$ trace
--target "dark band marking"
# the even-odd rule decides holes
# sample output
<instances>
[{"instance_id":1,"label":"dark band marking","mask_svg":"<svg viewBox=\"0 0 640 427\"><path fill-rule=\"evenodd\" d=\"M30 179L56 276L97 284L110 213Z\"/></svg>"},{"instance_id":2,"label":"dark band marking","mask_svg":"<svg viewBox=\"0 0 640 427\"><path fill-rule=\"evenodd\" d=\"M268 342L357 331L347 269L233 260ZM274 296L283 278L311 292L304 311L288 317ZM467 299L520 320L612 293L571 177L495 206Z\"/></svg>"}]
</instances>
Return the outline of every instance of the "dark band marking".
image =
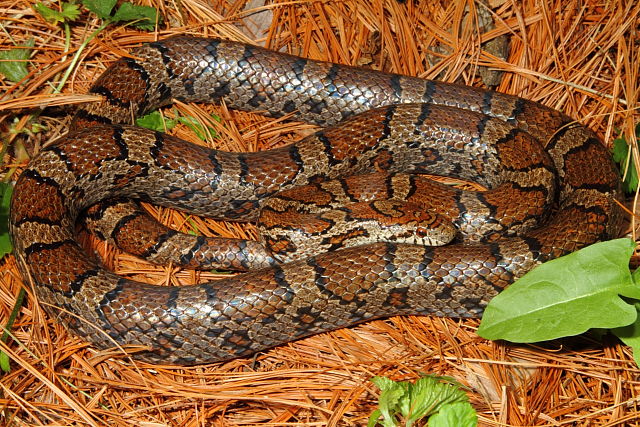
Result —
<instances>
[{"instance_id":1,"label":"dark band marking","mask_svg":"<svg viewBox=\"0 0 640 427\"><path fill-rule=\"evenodd\" d=\"M386 249L383 259L386 263L384 269L395 277L397 278L396 275L397 268L395 264L397 245L392 243L385 243Z\"/></svg>"},{"instance_id":2,"label":"dark band marking","mask_svg":"<svg viewBox=\"0 0 640 427\"><path fill-rule=\"evenodd\" d=\"M291 69L295 75L296 79L300 82L306 80L304 72L306 66L309 61L305 58L296 58L294 62L291 65Z\"/></svg>"},{"instance_id":3,"label":"dark band marking","mask_svg":"<svg viewBox=\"0 0 640 427\"><path fill-rule=\"evenodd\" d=\"M94 114L90 113L81 107L76 113L71 123L83 122L87 122L97 124L104 124L109 125L113 123L112 120L107 117Z\"/></svg>"},{"instance_id":4,"label":"dark band marking","mask_svg":"<svg viewBox=\"0 0 640 427\"><path fill-rule=\"evenodd\" d=\"M517 119L525 110L528 103L528 101L522 98L517 97L515 104L510 117L506 119L507 122L512 124L517 123Z\"/></svg>"},{"instance_id":5,"label":"dark band marking","mask_svg":"<svg viewBox=\"0 0 640 427\"><path fill-rule=\"evenodd\" d=\"M179 325L175 324L179 322L179 317L182 313L175 309L178 307L177 302L180 295L180 287L170 287L168 288L164 288L168 293L166 301L164 305L167 311L171 313L174 320L171 325L165 325L168 327L177 326Z\"/></svg>"},{"instance_id":6,"label":"dark band marking","mask_svg":"<svg viewBox=\"0 0 640 427\"><path fill-rule=\"evenodd\" d=\"M396 100L399 101L402 99L402 87L400 82L402 76L401 76L397 74L394 74L390 77L389 82L390 86L393 92L393 94Z\"/></svg>"},{"instance_id":7,"label":"dark band marking","mask_svg":"<svg viewBox=\"0 0 640 427\"><path fill-rule=\"evenodd\" d=\"M85 281L90 278L95 276L100 270L99 268L94 268L86 270L75 278L73 281L68 284L69 291L65 292L61 292L57 289L54 291L61 293L66 297L71 298L78 292L82 289Z\"/></svg>"},{"instance_id":8,"label":"dark band marking","mask_svg":"<svg viewBox=\"0 0 640 427\"><path fill-rule=\"evenodd\" d=\"M120 240L117 237L123 227L124 227L129 223L138 219L143 212L140 212L127 215L120 218L112 229L110 237L117 242Z\"/></svg>"},{"instance_id":9,"label":"dark band marking","mask_svg":"<svg viewBox=\"0 0 640 427\"><path fill-rule=\"evenodd\" d=\"M422 96L422 101L425 103L432 104L434 103L433 96L437 89L437 85L434 81L430 80L429 80L425 82L425 87L424 92Z\"/></svg>"},{"instance_id":10,"label":"dark band marking","mask_svg":"<svg viewBox=\"0 0 640 427\"><path fill-rule=\"evenodd\" d=\"M119 150L119 154L112 156L105 157L104 160L127 160L129 156L129 148L127 143L123 137L124 132L124 128L121 126L114 126L112 134L112 138Z\"/></svg>"},{"instance_id":11,"label":"dark band marking","mask_svg":"<svg viewBox=\"0 0 640 427\"><path fill-rule=\"evenodd\" d=\"M326 155L328 159L328 163L333 166L340 164L342 161L336 159L333 155L333 146L330 140L323 131L319 131L314 134L318 141L322 143L324 149L323 151Z\"/></svg>"},{"instance_id":12,"label":"dark band marking","mask_svg":"<svg viewBox=\"0 0 640 427\"><path fill-rule=\"evenodd\" d=\"M239 177L239 182L243 184L244 184L248 183L246 179L249 174L249 167L247 161L247 157L245 153L238 153L236 158L237 158L238 165L240 170Z\"/></svg>"},{"instance_id":13,"label":"dark band marking","mask_svg":"<svg viewBox=\"0 0 640 427\"><path fill-rule=\"evenodd\" d=\"M291 100L287 100L283 105L282 107L282 111L285 113L291 113L297 111L298 107L295 102Z\"/></svg>"},{"instance_id":14,"label":"dark band marking","mask_svg":"<svg viewBox=\"0 0 640 427\"><path fill-rule=\"evenodd\" d=\"M326 101L323 99L315 101L311 99L310 99L304 103L310 106L309 111L309 112L314 114L315 115L320 115L325 111L326 111L328 106ZM324 120L322 119L318 119L318 124L323 124Z\"/></svg>"},{"instance_id":15,"label":"dark band marking","mask_svg":"<svg viewBox=\"0 0 640 427\"><path fill-rule=\"evenodd\" d=\"M341 188L343 192L348 198L351 202L360 202L359 198L354 195L347 183L345 179L337 179L338 184L339 183Z\"/></svg>"},{"instance_id":16,"label":"dark band marking","mask_svg":"<svg viewBox=\"0 0 640 427\"><path fill-rule=\"evenodd\" d=\"M216 183L219 182L220 178L224 171L222 166L218 159L218 155L221 153L217 150L211 150L208 155L208 158L212 167L215 176L214 178Z\"/></svg>"},{"instance_id":17,"label":"dark band marking","mask_svg":"<svg viewBox=\"0 0 640 427\"><path fill-rule=\"evenodd\" d=\"M133 70L139 73L140 79L146 83L146 89L144 93L144 98L133 105L136 107L137 114L141 114L146 111L151 105L151 97L159 93L153 89L151 85L155 82L144 67L144 65L131 58L123 58L124 62ZM128 102L124 108L128 109L132 106ZM161 98L160 102L167 99L170 98Z\"/></svg>"},{"instance_id":18,"label":"dark band marking","mask_svg":"<svg viewBox=\"0 0 640 427\"><path fill-rule=\"evenodd\" d=\"M528 249L532 256L533 260L542 262L546 261L548 257L542 253L542 245L539 239L527 236L523 236L519 238L527 245Z\"/></svg>"},{"instance_id":19,"label":"dark band marking","mask_svg":"<svg viewBox=\"0 0 640 427\"><path fill-rule=\"evenodd\" d=\"M154 164L160 168L167 169L167 167L161 164L160 159L166 156L162 156L162 151L164 147L165 143L164 134L159 133L155 133L154 143L149 149L150 156L154 160Z\"/></svg>"},{"instance_id":20,"label":"dark band marking","mask_svg":"<svg viewBox=\"0 0 640 427\"><path fill-rule=\"evenodd\" d=\"M239 250L238 255L237 253L236 258L240 263L244 270L249 270L251 266L249 262L248 254L250 255L247 250L247 242L244 240L239 240L237 243ZM274 263L269 263L272 264Z\"/></svg>"},{"instance_id":21,"label":"dark band marking","mask_svg":"<svg viewBox=\"0 0 640 427\"><path fill-rule=\"evenodd\" d=\"M385 116L382 123L383 129L381 135L378 139L378 143L379 143L385 140L390 136L392 131L391 128L391 123L394 117L396 109L396 105L392 105L387 107L385 111Z\"/></svg>"},{"instance_id":22,"label":"dark band marking","mask_svg":"<svg viewBox=\"0 0 640 427\"><path fill-rule=\"evenodd\" d=\"M78 244L72 239L64 239L66 240L55 241L57 242L47 243L37 242L32 244L24 249L24 253L27 258L33 254L41 251L50 250L55 250L60 248L66 245L76 246Z\"/></svg>"},{"instance_id":23,"label":"dark band marking","mask_svg":"<svg viewBox=\"0 0 640 427\"><path fill-rule=\"evenodd\" d=\"M174 61L169 50L164 42L160 41L149 44L150 46L159 52L166 73L169 81L176 79L177 77L173 70L173 66ZM155 104L161 104L172 98L172 89L162 81L158 82L153 81L147 76L146 82L147 82L147 99L153 92L150 84L157 83L157 88L155 91L159 97ZM185 80L184 85L188 93L193 94L190 90L190 84L192 87L192 82ZM138 113L142 114L146 109L142 110Z\"/></svg>"},{"instance_id":24,"label":"dark band marking","mask_svg":"<svg viewBox=\"0 0 640 427\"><path fill-rule=\"evenodd\" d=\"M176 76L171 66L174 61L168 48L165 42L161 41L157 41L159 42L154 42L149 44L150 47L156 50L160 53L160 57L162 61L165 66L165 70L167 74L170 79L174 79Z\"/></svg>"},{"instance_id":25,"label":"dark band marking","mask_svg":"<svg viewBox=\"0 0 640 427\"><path fill-rule=\"evenodd\" d=\"M292 161L297 167L296 176L304 171L305 167L305 164L300 154L298 146L293 144L288 147L287 152L289 157ZM292 180L296 178L294 177Z\"/></svg>"},{"instance_id":26,"label":"dark band marking","mask_svg":"<svg viewBox=\"0 0 640 427\"><path fill-rule=\"evenodd\" d=\"M432 108L432 104L426 103L422 103L420 107L420 113L414 123L414 132L413 130L414 135L421 135L421 129L426 119L430 116ZM405 141L408 143L410 141Z\"/></svg>"},{"instance_id":27,"label":"dark band marking","mask_svg":"<svg viewBox=\"0 0 640 427\"><path fill-rule=\"evenodd\" d=\"M194 257L197 252L199 252L206 242L206 238L203 236L197 236L196 241L189 250L189 251L181 255L179 259L182 265L186 265L190 264ZM165 234L158 240L158 244L154 245L154 249L162 243L166 242L168 239L179 233L174 230L169 231L171 232Z\"/></svg>"},{"instance_id":28,"label":"dark band marking","mask_svg":"<svg viewBox=\"0 0 640 427\"><path fill-rule=\"evenodd\" d=\"M126 284L130 283L127 279L121 278L114 284L114 288L105 293L95 310L97 316L103 323L102 330L107 332L111 338L115 339L118 342L122 342L121 332L117 329L113 327L112 322L109 321L107 317L111 317L113 315L105 313L105 308L108 307L108 311L112 311L110 307L113 302L117 300L124 289Z\"/></svg>"},{"instance_id":29,"label":"dark band marking","mask_svg":"<svg viewBox=\"0 0 640 427\"><path fill-rule=\"evenodd\" d=\"M492 120L492 117L487 115L482 115L478 121L477 119L476 129L481 139L484 135L485 129L488 122ZM497 143L503 142L510 139L508 136L512 136L511 132L507 137L503 138L500 140L495 144L493 145L497 145ZM480 138L474 138L474 142L475 142Z\"/></svg>"},{"instance_id":30,"label":"dark band marking","mask_svg":"<svg viewBox=\"0 0 640 427\"><path fill-rule=\"evenodd\" d=\"M208 39L206 44L205 49L214 59L217 59L219 55L218 52L218 47L221 43L223 41L216 39Z\"/></svg>"},{"instance_id":31,"label":"dark band marking","mask_svg":"<svg viewBox=\"0 0 640 427\"><path fill-rule=\"evenodd\" d=\"M314 274L314 283L317 289L323 294L327 294L328 292L326 288L327 283L330 278L325 275L326 269L317 263L316 257L311 257L307 259L306 264L313 268Z\"/></svg>"},{"instance_id":32,"label":"dark band marking","mask_svg":"<svg viewBox=\"0 0 640 427\"><path fill-rule=\"evenodd\" d=\"M325 89L327 93L328 97L336 97L338 98L342 96L338 91L336 84L336 80L339 75L342 68L339 64L332 64L326 75L325 79Z\"/></svg>"},{"instance_id":33,"label":"dark band marking","mask_svg":"<svg viewBox=\"0 0 640 427\"><path fill-rule=\"evenodd\" d=\"M111 91L107 87L100 85L94 85L89 92L95 94L102 95L109 104L116 106L121 109L129 110L131 103L128 101L124 101L117 97L113 95Z\"/></svg>"},{"instance_id":34,"label":"dark band marking","mask_svg":"<svg viewBox=\"0 0 640 427\"><path fill-rule=\"evenodd\" d=\"M285 301L290 302L293 296L293 291L290 284L287 279L285 274L281 266L274 266L272 273L274 280L279 289L286 291L284 293L280 292L279 293L286 296Z\"/></svg>"},{"instance_id":35,"label":"dark band marking","mask_svg":"<svg viewBox=\"0 0 640 427\"><path fill-rule=\"evenodd\" d=\"M494 93L495 92L491 91L488 90L484 92L481 106L480 107L480 111L485 115L489 117L495 117L495 114L493 112L492 108L492 104Z\"/></svg>"}]
</instances>

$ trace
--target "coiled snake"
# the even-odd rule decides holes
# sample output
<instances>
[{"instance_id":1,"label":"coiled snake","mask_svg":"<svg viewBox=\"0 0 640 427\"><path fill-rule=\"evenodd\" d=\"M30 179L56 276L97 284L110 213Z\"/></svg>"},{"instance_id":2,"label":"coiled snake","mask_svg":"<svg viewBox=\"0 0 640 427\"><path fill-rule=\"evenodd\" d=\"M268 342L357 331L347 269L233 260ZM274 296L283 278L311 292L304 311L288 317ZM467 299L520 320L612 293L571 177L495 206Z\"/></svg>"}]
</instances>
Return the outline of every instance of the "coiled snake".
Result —
<instances>
[{"instance_id":1,"label":"coiled snake","mask_svg":"<svg viewBox=\"0 0 640 427\"><path fill-rule=\"evenodd\" d=\"M72 133L38 153L18 179L11 204L10 229L24 278L31 281L46 310L99 348L139 344L149 349L136 355L147 361L186 364L218 361L242 356L305 336L385 316L404 314L477 317L491 298L535 265L619 233L621 221L619 175L606 149L589 130L556 111L533 102L495 92L304 59L238 43L183 36L145 45L111 66L91 89L106 100L85 107L75 116ZM321 238L317 245L330 251L281 263L268 254L251 255L261 244L231 240L232 254L221 253L200 237L182 240L184 236L162 229L141 234L128 230L132 223L153 225L141 213L110 214L119 204L107 202L88 217L106 217L108 238L136 247L150 260L170 246L182 265L192 265L203 259L231 268L261 267L217 282L185 287L158 287L122 278L103 268L75 242L75 222L85 209L101 201L122 198L142 199L212 217L243 221L256 219L260 208L275 193L305 184L315 192L288 193L266 213L341 199L366 202L382 197L436 206L459 228L455 242L438 247L388 241L359 245L358 236L366 233L357 228ZM119 124L174 99L225 103L232 108L261 111L275 117L291 113L295 118L329 127L293 145L258 153L230 153L202 148L163 134ZM421 177L397 172L443 174L478 181L491 189L486 192L467 192L426 184ZM285 252L290 245L286 237L275 237L272 243ZM333 250L339 240L354 240L354 247ZM333 217L311 226L311 234L326 233L321 227ZM153 242L138 241L138 236L155 237ZM425 199L431 194L445 198L431 202Z\"/></svg>"}]
</instances>

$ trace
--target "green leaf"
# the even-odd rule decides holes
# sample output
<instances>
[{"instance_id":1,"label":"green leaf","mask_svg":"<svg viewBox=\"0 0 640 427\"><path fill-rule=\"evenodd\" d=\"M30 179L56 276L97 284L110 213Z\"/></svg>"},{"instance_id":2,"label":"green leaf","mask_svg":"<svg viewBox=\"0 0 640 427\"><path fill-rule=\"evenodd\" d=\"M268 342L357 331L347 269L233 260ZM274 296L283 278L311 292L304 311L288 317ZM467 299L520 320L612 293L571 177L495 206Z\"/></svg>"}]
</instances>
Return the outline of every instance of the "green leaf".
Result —
<instances>
[{"instance_id":1,"label":"green leaf","mask_svg":"<svg viewBox=\"0 0 640 427\"><path fill-rule=\"evenodd\" d=\"M155 8L148 6L140 6L125 2L119 8L113 17L113 21L136 21L133 26L146 30L152 30L155 28L157 16L157 11Z\"/></svg>"},{"instance_id":2,"label":"green leaf","mask_svg":"<svg viewBox=\"0 0 640 427\"><path fill-rule=\"evenodd\" d=\"M617 239L592 245L568 255L538 266L493 299L485 310L478 334L487 339L504 339L514 342L536 342L580 334L591 328L611 328L629 325L637 319L636 309L620 297L640 298L640 289L632 280L628 264L636 243L629 239Z\"/></svg>"},{"instance_id":3,"label":"green leaf","mask_svg":"<svg viewBox=\"0 0 640 427\"><path fill-rule=\"evenodd\" d=\"M75 3L63 2L61 7L61 11L47 7L42 3L35 4L34 9L46 20L55 24L67 21L74 21L79 17L80 13L79 7Z\"/></svg>"},{"instance_id":4,"label":"green leaf","mask_svg":"<svg viewBox=\"0 0 640 427\"><path fill-rule=\"evenodd\" d=\"M640 315L638 315L635 322L626 326L612 329L612 333L618 337L625 345L631 347L636 365L640 367ZM637 314L640 314L640 303L636 303L635 307Z\"/></svg>"},{"instance_id":5,"label":"green leaf","mask_svg":"<svg viewBox=\"0 0 640 427\"><path fill-rule=\"evenodd\" d=\"M375 409L371 414L368 420L367 427L374 427L378 424L378 420L381 416L382 414L380 410L381 409Z\"/></svg>"},{"instance_id":6,"label":"green leaf","mask_svg":"<svg viewBox=\"0 0 640 427\"><path fill-rule=\"evenodd\" d=\"M613 145L613 159L619 164L621 173L623 173L623 188L626 193L634 193L638 187L639 181L635 163L632 156L629 156L629 146L625 138L619 137L614 140ZM636 127L636 136L640 138L640 123L638 123Z\"/></svg>"},{"instance_id":7,"label":"green leaf","mask_svg":"<svg viewBox=\"0 0 640 427\"><path fill-rule=\"evenodd\" d=\"M633 356L637 366L640 367L640 301L636 301L634 305L638 316L632 324L618 328L611 329L611 332L619 338L623 343L632 348ZM640 269L636 269L631 276L636 284L640 284Z\"/></svg>"},{"instance_id":8,"label":"green leaf","mask_svg":"<svg viewBox=\"0 0 640 427\"><path fill-rule=\"evenodd\" d=\"M419 379L410 390L410 397L411 407L410 411L406 416L407 426L427 416L429 416L440 411L442 406L457 402L467 402L468 398L465 392L456 386L450 383L441 381L441 378L434 376L429 376Z\"/></svg>"},{"instance_id":9,"label":"green leaf","mask_svg":"<svg viewBox=\"0 0 640 427\"><path fill-rule=\"evenodd\" d=\"M29 39L26 43L27 48L11 48L0 52L0 73L6 76L7 79L13 82L18 82L27 76L28 72L27 68L28 60L31 54L34 43L34 39Z\"/></svg>"},{"instance_id":10,"label":"green leaf","mask_svg":"<svg viewBox=\"0 0 640 427\"><path fill-rule=\"evenodd\" d=\"M199 139L205 141L207 138L207 133L203 125L198 122L195 118L188 116L179 116L177 119L179 122L185 125L193 131ZM215 137L217 135L216 131L212 127L208 127L209 134ZM216 116L213 117L217 120L220 119Z\"/></svg>"},{"instance_id":11,"label":"green leaf","mask_svg":"<svg viewBox=\"0 0 640 427\"><path fill-rule=\"evenodd\" d=\"M0 368L3 372L8 373L11 369L10 364L10 360L9 355L3 352L0 352Z\"/></svg>"},{"instance_id":12,"label":"green leaf","mask_svg":"<svg viewBox=\"0 0 640 427\"><path fill-rule=\"evenodd\" d=\"M154 111L137 119L136 120L136 125L159 132L163 132L171 129L176 126L178 121L171 119L167 119L162 116L159 111Z\"/></svg>"},{"instance_id":13,"label":"green leaf","mask_svg":"<svg viewBox=\"0 0 640 427\"><path fill-rule=\"evenodd\" d=\"M398 420L397 415L401 414L406 427L411 426L422 419L438 412L443 408L454 403L468 403L468 397L457 382L444 377L429 375L418 380L413 384L406 382L395 382L385 377L375 377L371 380L380 388L381 392L379 399L379 408L371 414L369 418L368 427L375 426L381 416L383 426L396 426Z\"/></svg>"},{"instance_id":14,"label":"green leaf","mask_svg":"<svg viewBox=\"0 0 640 427\"><path fill-rule=\"evenodd\" d=\"M187 116L180 116L177 110L173 110L177 118L171 119L164 118L157 110L146 115L136 119L136 125L160 132L163 132L169 130L176 126L178 123L182 123L194 132L198 138L204 141L207 139L207 133L204 126L199 123L195 118ZM207 127L208 135L217 136L216 130L211 127ZM221 120L218 116L213 116L214 119L219 121Z\"/></svg>"},{"instance_id":15,"label":"green leaf","mask_svg":"<svg viewBox=\"0 0 640 427\"><path fill-rule=\"evenodd\" d=\"M428 427L476 427L478 423L477 414L471 405L467 402L459 402L455 403L449 404L442 406L440 411L429 418L428 423Z\"/></svg>"},{"instance_id":16,"label":"green leaf","mask_svg":"<svg viewBox=\"0 0 640 427\"><path fill-rule=\"evenodd\" d=\"M9 212L11 199L13 188L9 183L0 182L0 258L11 252L13 248L9 233L8 226Z\"/></svg>"},{"instance_id":17,"label":"green leaf","mask_svg":"<svg viewBox=\"0 0 640 427\"><path fill-rule=\"evenodd\" d=\"M75 21L80 15L80 11L79 6L74 3L63 2L62 5L62 15L69 21Z\"/></svg>"},{"instance_id":18,"label":"green leaf","mask_svg":"<svg viewBox=\"0 0 640 427\"><path fill-rule=\"evenodd\" d=\"M395 382L385 377L381 377L375 376L371 381L380 388L381 392L378 402L380 411L383 417L383 426L395 426L395 415L398 411L398 406L401 400L406 393L407 383Z\"/></svg>"},{"instance_id":19,"label":"green leaf","mask_svg":"<svg viewBox=\"0 0 640 427\"><path fill-rule=\"evenodd\" d=\"M110 19L112 11L118 0L82 0L82 4L89 10L97 15L100 19Z\"/></svg>"}]
</instances>

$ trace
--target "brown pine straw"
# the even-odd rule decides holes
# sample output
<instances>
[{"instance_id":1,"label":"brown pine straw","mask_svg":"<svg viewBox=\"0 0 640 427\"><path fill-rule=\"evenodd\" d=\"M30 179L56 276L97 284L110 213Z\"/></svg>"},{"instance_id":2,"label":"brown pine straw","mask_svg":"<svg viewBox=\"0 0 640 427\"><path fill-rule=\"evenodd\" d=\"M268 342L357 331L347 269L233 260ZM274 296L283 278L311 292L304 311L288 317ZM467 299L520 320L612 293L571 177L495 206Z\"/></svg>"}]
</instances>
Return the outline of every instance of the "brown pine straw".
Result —
<instances>
[{"instance_id":1,"label":"brown pine straw","mask_svg":"<svg viewBox=\"0 0 640 427\"><path fill-rule=\"evenodd\" d=\"M397 380L414 380L425 374L450 375L469 387L470 402L478 412L481 425L614 426L640 425L640 371L633 361L631 351L609 336L602 342L587 335L535 345L519 345L487 341L474 334L480 322L426 317L399 317L372 322L283 345L250 358L189 368L143 364L132 360L119 349L99 353L45 315L26 282L26 297L4 350L11 358L11 371L0 376L0 425L226 426L247 425L361 426L376 406L378 391L368 379L381 374ZM140 1L159 9L164 19L155 32L140 32L129 26L111 25L90 43L60 95L52 89L69 65L75 49L101 22L86 12L72 27L72 52L64 53L64 32L33 12L34 0L0 0L2 51L36 40L28 75L19 85L0 79L0 125L4 144L12 144L4 159L4 180L14 180L31 155L66 131L69 110L59 108L84 101L87 87L112 61L140 43L179 33L218 36L254 43L303 56L482 86L478 73L481 66L504 71L498 90L519 95L562 110L596 131L608 145L622 131L631 143L633 160L640 165L633 128L639 120L640 3L636 1L557 0L489 1L496 28L478 32L476 14L485 5L471 1L354 0L342 1L283 1L252 10L271 13L271 25L247 27L259 18L240 1L204 0ZM209 121L218 134L206 144L233 151L262 150L288 143L310 132L310 126L231 111L224 106L176 105L162 111L169 118L177 111L203 119L213 112L222 119ZM101 256L106 266L128 277L160 285L188 284L217 279L222 273L183 271L174 267L149 265L85 235L87 246ZM177 229L211 235L255 237L252 225L217 222L150 206L151 213ZM5 325L22 285L13 256L7 256L0 267L0 324ZM507 34L511 41L509 56L503 59L482 49L479 44ZM197 143L197 138L184 126L171 132ZM48 128L29 137L33 120ZM627 231L635 236L634 220Z\"/></svg>"}]
</instances>

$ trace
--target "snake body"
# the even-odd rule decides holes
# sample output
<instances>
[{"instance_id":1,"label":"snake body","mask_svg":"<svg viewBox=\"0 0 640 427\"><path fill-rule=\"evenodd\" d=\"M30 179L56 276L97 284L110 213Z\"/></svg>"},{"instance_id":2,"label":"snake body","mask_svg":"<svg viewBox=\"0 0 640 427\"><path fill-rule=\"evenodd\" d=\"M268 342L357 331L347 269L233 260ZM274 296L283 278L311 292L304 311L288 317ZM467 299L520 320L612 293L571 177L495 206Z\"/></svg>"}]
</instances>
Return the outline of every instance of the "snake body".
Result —
<instances>
[{"instance_id":1,"label":"snake body","mask_svg":"<svg viewBox=\"0 0 640 427\"><path fill-rule=\"evenodd\" d=\"M476 318L493 296L537 264L618 234L621 223L619 175L606 149L589 130L556 111L530 101L490 91L305 59L237 43L183 36L145 45L112 65L91 88L105 100L85 107L74 117L73 131L35 156L16 182L11 208L10 230L24 278L32 282L45 310L101 349L126 344L145 348L135 356L153 362L188 364L229 360L312 334L387 316L409 313ZM75 240L76 219L87 208L103 200L118 198L142 199L204 215L233 220L256 220L260 206L277 193L300 185L317 188L313 197L304 191L284 197L285 203L317 203L338 197L368 200L381 193L422 203L426 195L440 194L440 188L424 190L421 177L397 172L425 172L478 180L490 189L484 194L442 190L443 200L434 201L458 227L461 234L449 245L434 247L387 241L335 250L283 263L257 256L261 268L215 282L185 287L157 287L117 276L88 255ZM257 153L227 153L190 144L173 137L120 123L171 101L226 102L230 108L263 111L274 117L286 115L328 127L293 145ZM375 171L375 178L341 178ZM247 251L247 243L233 243L239 251ZM162 245L146 244L146 253ZM341 196L329 191L329 181Z\"/></svg>"}]
</instances>

